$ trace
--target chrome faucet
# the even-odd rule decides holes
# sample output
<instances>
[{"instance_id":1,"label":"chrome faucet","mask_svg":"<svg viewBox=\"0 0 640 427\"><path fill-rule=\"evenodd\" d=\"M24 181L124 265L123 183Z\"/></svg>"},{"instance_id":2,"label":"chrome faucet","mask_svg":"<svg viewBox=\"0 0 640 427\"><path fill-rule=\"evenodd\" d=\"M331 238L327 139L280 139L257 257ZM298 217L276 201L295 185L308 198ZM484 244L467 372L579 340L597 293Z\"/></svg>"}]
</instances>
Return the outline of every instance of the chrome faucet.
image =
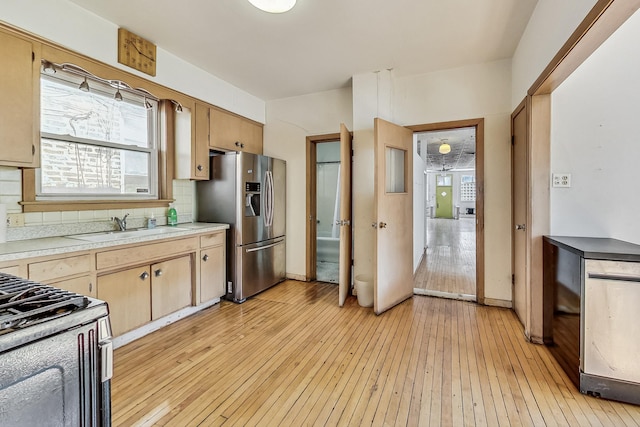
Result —
<instances>
[{"instance_id":1,"label":"chrome faucet","mask_svg":"<svg viewBox=\"0 0 640 427\"><path fill-rule=\"evenodd\" d=\"M128 213L124 215L122 219L121 219L117 217L113 217L112 220L116 222L120 231L126 231L127 223L126 224L126 219L129 215L129 213Z\"/></svg>"}]
</instances>

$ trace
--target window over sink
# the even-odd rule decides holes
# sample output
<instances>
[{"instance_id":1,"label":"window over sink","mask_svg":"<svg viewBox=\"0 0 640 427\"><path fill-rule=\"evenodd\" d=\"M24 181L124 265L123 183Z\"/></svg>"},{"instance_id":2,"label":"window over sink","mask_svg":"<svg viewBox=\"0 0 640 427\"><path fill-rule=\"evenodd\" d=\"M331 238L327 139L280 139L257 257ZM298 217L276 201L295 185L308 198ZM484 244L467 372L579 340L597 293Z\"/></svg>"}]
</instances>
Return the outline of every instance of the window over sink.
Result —
<instances>
[{"instance_id":1,"label":"window over sink","mask_svg":"<svg viewBox=\"0 0 640 427\"><path fill-rule=\"evenodd\" d=\"M52 74L52 69L46 67L41 75L41 167L36 172L36 200L81 200L120 199L127 200L158 199L158 103L152 98L128 90L126 85L111 81L89 80L80 75L57 68Z\"/></svg>"}]
</instances>

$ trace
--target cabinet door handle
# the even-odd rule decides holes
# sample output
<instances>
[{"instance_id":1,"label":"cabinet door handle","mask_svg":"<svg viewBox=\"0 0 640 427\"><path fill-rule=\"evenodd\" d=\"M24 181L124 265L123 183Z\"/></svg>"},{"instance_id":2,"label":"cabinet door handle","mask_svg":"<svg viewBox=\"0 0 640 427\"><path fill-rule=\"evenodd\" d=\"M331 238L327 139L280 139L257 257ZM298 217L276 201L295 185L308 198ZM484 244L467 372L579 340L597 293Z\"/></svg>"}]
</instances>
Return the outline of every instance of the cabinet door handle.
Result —
<instances>
[{"instance_id":1,"label":"cabinet door handle","mask_svg":"<svg viewBox=\"0 0 640 427\"><path fill-rule=\"evenodd\" d=\"M156 270L154 272L155 277L158 277L162 275L162 270L160 269Z\"/></svg>"},{"instance_id":2,"label":"cabinet door handle","mask_svg":"<svg viewBox=\"0 0 640 427\"><path fill-rule=\"evenodd\" d=\"M197 165L196 169L199 171L202 171L204 169L202 165Z\"/></svg>"},{"instance_id":3,"label":"cabinet door handle","mask_svg":"<svg viewBox=\"0 0 640 427\"><path fill-rule=\"evenodd\" d=\"M202 259L204 262L208 261L209 257L208 253L207 255L206 253L202 258Z\"/></svg>"},{"instance_id":4,"label":"cabinet door handle","mask_svg":"<svg viewBox=\"0 0 640 427\"><path fill-rule=\"evenodd\" d=\"M240 147L240 145L241 145L239 141L236 141L235 144L236 147Z\"/></svg>"},{"instance_id":5,"label":"cabinet door handle","mask_svg":"<svg viewBox=\"0 0 640 427\"><path fill-rule=\"evenodd\" d=\"M92 282L90 282L89 285L89 292L92 292Z\"/></svg>"},{"instance_id":6,"label":"cabinet door handle","mask_svg":"<svg viewBox=\"0 0 640 427\"><path fill-rule=\"evenodd\" d=\"M146 280L149 276L149 275L146 271L144 272L139 276L141 280Z\"/></svg>"}]
</instances>

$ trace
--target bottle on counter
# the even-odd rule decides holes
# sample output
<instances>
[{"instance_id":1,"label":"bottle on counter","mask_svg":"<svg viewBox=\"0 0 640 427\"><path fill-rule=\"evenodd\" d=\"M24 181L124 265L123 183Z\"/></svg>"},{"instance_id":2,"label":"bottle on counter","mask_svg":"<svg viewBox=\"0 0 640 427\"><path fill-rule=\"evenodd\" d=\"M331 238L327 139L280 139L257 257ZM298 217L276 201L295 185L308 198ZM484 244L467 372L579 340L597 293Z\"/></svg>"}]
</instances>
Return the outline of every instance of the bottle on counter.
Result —
<instances>
[{"instance_id":1,"label":"bottle on counter","mask_svg":"<svg viewBox=\"0 0 640 427\"><path fill-rule=\"evenodd\" d=\"M172 226L176 226L178 222L177 216L177 212L171 203L167 216L167 225Z\"/></svg>"},{"instance_id":2,"label":"bottle on counter","mask_svg":"<svg viewBox=\"0 0 640 427\"><path fill-rule=\"evenodd\" d=\"M152 211L150 218L148 218L147 227L149 229L155 228L156 226L156 219L154 214Z\"/></svg>"}]
</instances>

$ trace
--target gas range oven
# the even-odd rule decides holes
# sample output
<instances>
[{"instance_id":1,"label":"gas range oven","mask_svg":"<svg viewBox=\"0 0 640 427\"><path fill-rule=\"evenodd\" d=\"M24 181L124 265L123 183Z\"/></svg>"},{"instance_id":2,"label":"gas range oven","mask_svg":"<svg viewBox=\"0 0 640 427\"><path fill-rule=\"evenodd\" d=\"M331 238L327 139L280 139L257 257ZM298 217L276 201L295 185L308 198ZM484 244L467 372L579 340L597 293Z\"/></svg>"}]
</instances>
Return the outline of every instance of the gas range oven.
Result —
<instances>
[{"instance_id":1,"label":"gas range oven","mask_svg":"<svg viewBox=\"0 0 640 427\"><path fill-rule=\"evenodd\" d=\"M6 274L0 273L0 426L111 426L110 390L113 362L113 353L108 308L105 302Z\"/></svg>"}]
</instances>

